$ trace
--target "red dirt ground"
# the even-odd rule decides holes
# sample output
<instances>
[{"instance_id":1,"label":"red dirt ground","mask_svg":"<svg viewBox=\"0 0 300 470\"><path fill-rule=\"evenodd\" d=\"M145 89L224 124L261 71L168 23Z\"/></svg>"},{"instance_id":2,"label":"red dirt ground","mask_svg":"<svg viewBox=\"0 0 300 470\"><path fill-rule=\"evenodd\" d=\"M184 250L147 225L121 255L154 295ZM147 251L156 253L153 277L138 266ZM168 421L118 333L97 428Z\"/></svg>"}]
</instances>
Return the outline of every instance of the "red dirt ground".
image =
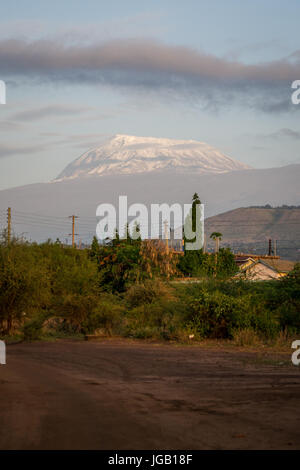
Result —
<instances>
[{"instance_id":1,"label":"red dirt ground","mask_svg":"<svg viewBox=\"0 0 300 470\"><path fill-rule=\"evenodd\" d=\"M0 449L204 449L300 449L300 368L291 364L290 355L283 354L275 357L270 353L262 358L257 353L228 350L146 343L135 341L116 340L96 342L65 341L26 343L7 346L7 364L0 366Z\"/></svg>"}]
</instances>

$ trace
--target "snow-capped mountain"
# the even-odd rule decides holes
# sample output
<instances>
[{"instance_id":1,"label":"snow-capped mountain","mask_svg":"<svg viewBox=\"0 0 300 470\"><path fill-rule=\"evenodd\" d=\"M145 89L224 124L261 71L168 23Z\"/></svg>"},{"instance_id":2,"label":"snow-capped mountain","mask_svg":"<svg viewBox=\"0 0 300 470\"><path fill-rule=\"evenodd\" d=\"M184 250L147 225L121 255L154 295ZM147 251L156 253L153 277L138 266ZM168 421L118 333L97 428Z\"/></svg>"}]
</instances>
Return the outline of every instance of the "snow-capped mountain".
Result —
<instances>
[{"instance_id":1,"label":"snow-capped mountain","mask_svg":"<svg viewBox=\"0 0 300 470\"><path fill-rule=\"evenodd\" d=\"M85 176L128 174L133 174L174 169L178 171L185 171L199 174L222 173L238 170L250 169L250 167L223 154L218 150L205 143L192 140L181 140L147 137L140 137L125 135L115 135L100 146L85 153L66 167L55 181L60 181Z\"/></svg>"}]
</instances>

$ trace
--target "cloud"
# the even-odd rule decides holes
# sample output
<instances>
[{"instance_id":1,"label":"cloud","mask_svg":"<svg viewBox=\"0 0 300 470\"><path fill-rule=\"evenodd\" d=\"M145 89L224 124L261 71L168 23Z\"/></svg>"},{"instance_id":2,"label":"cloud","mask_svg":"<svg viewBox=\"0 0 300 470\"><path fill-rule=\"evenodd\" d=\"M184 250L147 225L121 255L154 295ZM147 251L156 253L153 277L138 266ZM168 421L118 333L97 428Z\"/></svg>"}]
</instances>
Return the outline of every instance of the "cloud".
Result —
<instances>
[{"instance_id":1,"label":"cloud","mask_svg":"<svg viewBox=\"0 0 300 470\"><path fill-rule=\"evenodd\" d=\"M102 43L79 45L66 45L56 40L38 40L29 42L21 39L8 39L0 41L0 52L1 74L3 78L20 76L32 80L46 80L85 84L101 84L116 87L124 87L143 91L162 92L171 98L176 94L199 101L203 107L217 108L234 103L243 104L249 107L272 113L284 111L292 108L290 97L291 93L290 83L300 77L300 51L296 51L291 55L276 61L253 64L246 64L239 61L222 58L183 46L171 46L152 40L114 40Z\"/></svg>"},{"instance_id":2,"label":"cloud","mask_svg":"<svg viewBox=\"0 0 300 470\"><path fill-rule=\"evenodd\" d=\"M17 122L6 121L2 120L4 121L0 121L0 131L13 131L20 130L23 126L22 124Z\"/></svg>"},{"instance_id":3,"label":"cloud","mask_svg":"<svg viewBox=\"0 0 300 470\"><path fill-rule=\"evenodd\" d=\"M37 120L45 118L54 117L56 118L61 116L72 115L85 112L93 109L89 107L81 107L62 105L50 105L46 106L37 108L33 108L18 112L12 115L11 119L18 121L30 121Z\"/></svg>"},{"instance_id":4,"label":"cloud","mask_svg":"<svg viewBox=\"0 0 300 470\"><path fill-rule=\"evenodd\" d=\"M27 146L19 146L0 144L0 158L3 158L11 156L20 155L26 155L40 152L45 150L45 146L43 145Z\"/></svg>"},{"instance_id":5,"label":"cloud","mask_svg":"<svg viewBox=\"0 0 300 470\"><path fill-rule=\"evenodd\" d=\"M82 46L77 45L65 47L53 41L42 40L33 42L12 39L0 41L0 60L2 73L37 73L41 75L45 74L58 73L64 74L68 79L68 73L74 72L79 80L80 76L76 72L82 72L82 77L91 73L108 70L122 70L127 71L131 69L143 71L150 71L171 73L175 75L201 79L206 78L212 79L262 81L286 80L293 81L300 71L299 62L294 63L287 60L281 60L263 64L247 65L237 61L230 61L197 51L187 47L179 46L168 46L155 41L115 40L101 44ZM299 57L300 51L293 53L293 57ZM101 82L101 76L96 74L94 81L98 78Z\"/></svg>"},{"instance_id":6,"label":"cloud","mask_svg":"<svg viewBox=\"0 0 300 470\"><path fill-rule=\"evenodd\" d=\"M300 140L300 131L296 131L288 128L283 128L269 134L260 135L259 137L263 139L275 139L288 138L294 140Z\"/></svg>"},{"instance_id":7,"label":"cloud","mask_svg":"<svg viewBox=\"0 0 300 470\"><path fill-rule=\"evenodd\" d=\"M42 137L46 136L47 137L60 137L60 140L53 140L52 142L48 142L47 146L51 146L55 147L61 145L67 145L70 147L82 149L86 149L99 146L102 142L104 138L110 134L97 133L83 134L69 135L63 136L62 134L52 133L39 133Z\"/></svg>"},{"instance_id":8,"label":"cloud","mask_svg":"<svg viewBox=\"0 0 300 470\"><path fill-rule=\"evenodd\" d=\"M282 128L284 129L280 129L275 135L277 135L277 137L285 137L298 140L300 139L300 131L295 131L291 129L287 128Z\"/></svg>"}]
</instances>

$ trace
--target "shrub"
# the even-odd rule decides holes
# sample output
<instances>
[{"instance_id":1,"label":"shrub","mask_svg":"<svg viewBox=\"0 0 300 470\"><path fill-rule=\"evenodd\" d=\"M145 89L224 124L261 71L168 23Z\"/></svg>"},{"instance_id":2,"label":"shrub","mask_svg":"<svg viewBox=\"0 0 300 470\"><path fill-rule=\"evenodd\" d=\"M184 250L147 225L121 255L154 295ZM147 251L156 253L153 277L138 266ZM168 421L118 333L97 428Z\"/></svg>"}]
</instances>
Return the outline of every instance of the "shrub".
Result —
<instances>
[{"instance_id":1,"label":"shrub","mask_svg":"<svg viewBox=\"0 0 300 470\"><path fill-rule=\"evenodd\" d=\"M123 317L125 309L122 305L114 303L108 300L100 301L99 302L89 317L86 326L87 332L94 332L99 329L103 330L105 334L109 335L116 334L120 334L122 330L123 322Z\"/></svg>"},{"instance_id":2,"label":"shrub","mask_svg":"<svg viewBox=\"0 0 300 470\"><path fill-rule=\"evenodd\" d=\"M140 305L144 304L148 304L153 302L158 299L173 300L175 299L173 291L170 287L163 282L157 279L151 281L147 280L143 283L135 284L128 289L125 294L124 298L130 308L133 308Z\"/></svg>"},{"instance_id":3,"label":"shrub","mask_svg":"<svg viewBox=\"0 0 300 470\"><path fill-rule=\"evenodd\" d=\"M226 338L231 336L231 332L234 327L240 326L239 321L240 311L244 310L244 306L239 299L235 299L219 292L216 292L211 294L203 290L198 297L190 302L190 312L188 320L189 325L194 325L201 337L222 338Z\"/></svg>"},{"instance_id":4,"label":"shrub","mask_svg":"<svg viewBox=\"0 0 300 470\"><path fill-rule=\"evenodd\" d=\"M26 322L22 328L22 331L24 340L28 341L32 341L40 339L42 335L42 330L45 317L41 315L36 315L28 321Z\"/></svg>"},{"instance_id":5,"label":"shrub","mask_svg":"<svg viewBox=\"0 0 300 470\"><path fill-rule=\"evenodd\" d=\"M237 344L256 342L256 335L261 338L276 338L282 330L292 335L300 332L300 265L296 265L294 270L280 281L260 282L249 282L241 280L228 281L216 278L193 284L176 285L176 289L165 281L173 272L173 259L165 257L164 251L154 244L131 240L125 243L118 241L113 246L95 248L95 257L89 251L63 247L58 243L28 244L13 240L9 246L0 242L0 335L10 334L21 328L25 339L33 340L40 338L44 328L53 335L58 334L90 333L101 329L106 334L120 334L142 338L187 339L192 334L194 339L207 338L233 338ZM220 263L223 257L230 261L230 254L224 251L219 254ZM205 265L206 256L199 251L198 255ZM185 262L189 261L188 254Z\"/></svg>"},{"instance_id":6,"label":"shrub","mask_svg":"<svg viewBox=\"0 0 300 470\"><path fill-rule=\"evenodd\" d=\"M289 300L285 300L282 304L278 306L275 312L277 314L281 329L284 330L284 329L288 330L291 334L296 333L300 331L300 301L294 301L291 299Z\"/></svg>"},{"instance_id":7,"label":"shrub","mask_svg":"<svg viewBox=\"0 0 300 470\"><path fill-rule=\"evenodd\" d=\"M244 328L242 329L234 329L232 332L233 341L235 345L243 347L244 346L255 346L261 344L261 340L259 336L256 331L252 328Z\"/></svg>"},{"instance_id":8,"label":"shrub","mask_svg":"<svg viewBox=\"0 0 300 470\"><path fill-rule=\"evenodd\" d=\"M44 310L48 307L50 299L50 283L48 274L44 259L37 259L36 254L32 248L28 245L15 242L8 246L0 245L0 329L5 334L10 334L15 326L24 318L24 313L28 317L38 309Z\"/></svg>"},{"instance_id":9,"label":"shrub","mask_svg":"<svg viewBox=\"0 0 300 470\"><path fill-rule=\"evenodd\" d=\"M178 302L167 301L162 299L158 299L151 303L141 305L127 311L124 321L125 332L126 336L137 337L135 332L142 332L146 326L147 335L152 330L153 337L167 339L175 338L177 335L177 331L180 327L182 316L180 313L181 306Z\"/></svg>"},{"instance_id":10,"label":"shrub","mask_svg":"<svg viewBox=\"0 0 300 470\"><path fill-rule=\"evenodd\" d=\"M201 337L220 338L232 338L234 329L240 329L251 328L262 333L267 337L273 337L278 332L279 326L278 322L274 314L267 310L263 304L253 303L253 300L249 294L243 296L235 297L229 296L219 291L209 292L202 289L199 296L190 302L190 312L188 316L188 325L193 324L199 333Z\"/></svg>"}]
</instances>

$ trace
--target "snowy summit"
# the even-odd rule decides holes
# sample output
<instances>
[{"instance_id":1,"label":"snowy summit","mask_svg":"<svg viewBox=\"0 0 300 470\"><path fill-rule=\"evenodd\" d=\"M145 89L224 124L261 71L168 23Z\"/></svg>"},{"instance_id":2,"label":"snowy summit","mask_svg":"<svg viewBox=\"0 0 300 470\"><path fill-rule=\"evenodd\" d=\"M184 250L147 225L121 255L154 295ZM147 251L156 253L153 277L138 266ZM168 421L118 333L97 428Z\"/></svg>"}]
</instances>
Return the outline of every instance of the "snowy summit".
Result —
<instances>
[{"instance_id":1,"label":"snowy summit","mask_svg":"<svg viewBox=\"0 0 300 470\"><path fill-rule=\"evenodd\" d=\"M182 140L148 137L140 137L125 135L115 135L96 148L88 151L67 166L58 177L56 181L76 178L86 176L96 176L122 174L133 174L167 170L174 170L201 174L218 173L224 173L237 170L250 169L247 165L239 162L225 155L215 148L205 143L192 140Z\"/></svg>"}]
</instances>

